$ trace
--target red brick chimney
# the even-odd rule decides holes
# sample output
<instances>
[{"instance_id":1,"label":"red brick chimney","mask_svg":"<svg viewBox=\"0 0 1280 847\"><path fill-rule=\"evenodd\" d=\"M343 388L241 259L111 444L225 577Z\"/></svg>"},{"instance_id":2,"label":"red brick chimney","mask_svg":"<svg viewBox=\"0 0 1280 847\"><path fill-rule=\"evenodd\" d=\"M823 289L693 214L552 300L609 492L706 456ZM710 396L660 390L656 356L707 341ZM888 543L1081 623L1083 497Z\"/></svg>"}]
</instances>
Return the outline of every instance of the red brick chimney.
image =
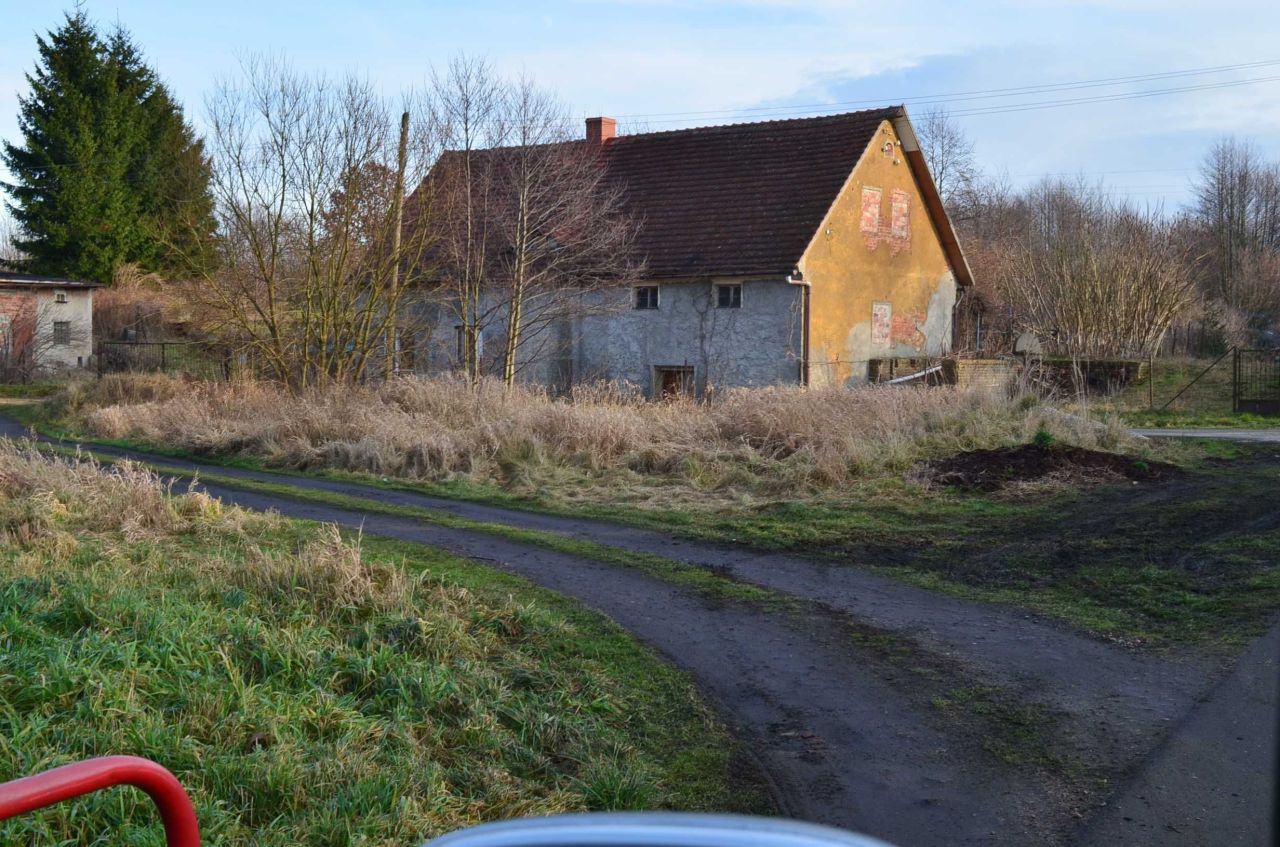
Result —
<instances>
[{"instance_id":1,"label":"red brick chimney","mask_svg":"<svg viewBox=\"0 0 1280 847\"><path fill-rule=\"evenodd\" d=\"M591 144L599 144L616 137L616 119L609 117L588 117L586 121L586 140Z\"/></svg>"}]
</instances>

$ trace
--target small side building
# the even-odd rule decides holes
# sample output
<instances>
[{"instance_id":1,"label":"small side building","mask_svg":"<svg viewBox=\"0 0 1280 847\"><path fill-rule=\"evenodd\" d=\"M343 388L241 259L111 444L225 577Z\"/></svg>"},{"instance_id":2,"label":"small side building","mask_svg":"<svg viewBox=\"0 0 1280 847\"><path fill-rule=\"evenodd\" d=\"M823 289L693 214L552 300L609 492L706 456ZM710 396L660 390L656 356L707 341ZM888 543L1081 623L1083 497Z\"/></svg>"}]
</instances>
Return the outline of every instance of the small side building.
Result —
<instances>
[{"instance_id":1,"label":"small side building","mask_svg":"<svg viewBox=\"0 0 1280 847\"><path fill-rule=\"evenodd\" d=\"M93 292L102 285L97 283L0 271L0 373L10 377L90 367L93 355Z\"/></svg>"}]
</instances>

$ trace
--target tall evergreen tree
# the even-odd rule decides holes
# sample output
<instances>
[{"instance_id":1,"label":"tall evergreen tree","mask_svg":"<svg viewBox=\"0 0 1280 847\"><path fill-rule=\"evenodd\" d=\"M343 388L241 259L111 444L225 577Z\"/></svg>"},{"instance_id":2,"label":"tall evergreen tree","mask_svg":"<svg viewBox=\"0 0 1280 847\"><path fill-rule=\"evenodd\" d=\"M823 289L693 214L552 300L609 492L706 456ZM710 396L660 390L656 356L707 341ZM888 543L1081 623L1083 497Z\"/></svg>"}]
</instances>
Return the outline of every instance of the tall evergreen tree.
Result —
<instances>
[{"instance_id":1,"label":"tall evergreen tree","mask_svg":"<svg viewBox=\"0 0 1280 847\"><path fill-rule=\"evenodd\" d=\"M32 91L20 101L21 146L5 142L3 157L15 180L5 186L11 198L10 208L22 231L16 245L26 254L24 270L110 282L116 267L133 261L146 270L179 276L195 272L210 263L213 224L209 166L200 143L174 100L125 31L118 29L104 41L81 9L45 38L37 37L39 59L35 71L27 76Z\"/></svg>"}]
</instances>

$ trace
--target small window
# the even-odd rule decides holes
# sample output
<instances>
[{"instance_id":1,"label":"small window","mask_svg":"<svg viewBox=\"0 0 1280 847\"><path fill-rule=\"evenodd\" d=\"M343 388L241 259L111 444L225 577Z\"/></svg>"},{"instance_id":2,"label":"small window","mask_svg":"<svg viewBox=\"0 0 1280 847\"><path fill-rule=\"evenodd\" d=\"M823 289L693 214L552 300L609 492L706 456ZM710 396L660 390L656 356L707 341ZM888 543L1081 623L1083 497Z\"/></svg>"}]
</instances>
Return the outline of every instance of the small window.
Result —
<instances>
[{"instance_id":1,"label":"small window","mask_svg":"<svg viewBox=\"0 0 1280 847\"><path fill-rule=\"evenodd\" d=\"M741 308L742 302L742 286L739 284L724 284L720 285L716 285L717 303L717 308Z\"/></svg>"},{"instance_id":2,"label":"small window","mask_svg":"<svg viewBox=\"0 0 1280 847\"><path fill-rule=\"evenodd\" d=\"M659 308L659 286L638 286L634 288L635 294L635 303L634 308L640 310L655 310Z\"/></svg>"},{"instance_id":3,"label":"small window","mask_svg":"<svg viewBox=\"0 0 1280 847\"><path fill-rule=\"evenodd\" d=\"M69 321L54 321L52 324L52 338L53 344L63 346L69 346L71 343L71 325Z\"/></svg>"},{"instance_id":4,"label":"small window","mask_svg":"<svg viewBox=\"0 0 1280 847\"><path fill-rule=\"evenodd\" d=\"M55 302L60 304L64 304L68 302L67 292L63 291L57 291L54 296Z\"/></svg>"}]
</instances>

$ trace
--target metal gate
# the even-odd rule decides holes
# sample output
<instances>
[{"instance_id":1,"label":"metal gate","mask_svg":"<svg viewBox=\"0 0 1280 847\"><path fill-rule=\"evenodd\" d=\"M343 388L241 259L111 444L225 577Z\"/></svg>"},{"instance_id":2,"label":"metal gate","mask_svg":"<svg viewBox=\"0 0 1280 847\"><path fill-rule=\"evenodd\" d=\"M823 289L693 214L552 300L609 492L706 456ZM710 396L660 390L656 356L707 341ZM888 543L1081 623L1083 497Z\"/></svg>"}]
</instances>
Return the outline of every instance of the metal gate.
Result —
<instances>
[{"instance_id":1,"label":"metal gate","mask_svg":"<svg viewBox=\"0 0 1280 847\"><path fill-rule=\"evenodd\" d=\"M1252 413L1262 415L1280 415L1280 349L1236 349L1234 355L1233 384L1233 410L1237 413Z\"/></svg>"}]
</instances>

